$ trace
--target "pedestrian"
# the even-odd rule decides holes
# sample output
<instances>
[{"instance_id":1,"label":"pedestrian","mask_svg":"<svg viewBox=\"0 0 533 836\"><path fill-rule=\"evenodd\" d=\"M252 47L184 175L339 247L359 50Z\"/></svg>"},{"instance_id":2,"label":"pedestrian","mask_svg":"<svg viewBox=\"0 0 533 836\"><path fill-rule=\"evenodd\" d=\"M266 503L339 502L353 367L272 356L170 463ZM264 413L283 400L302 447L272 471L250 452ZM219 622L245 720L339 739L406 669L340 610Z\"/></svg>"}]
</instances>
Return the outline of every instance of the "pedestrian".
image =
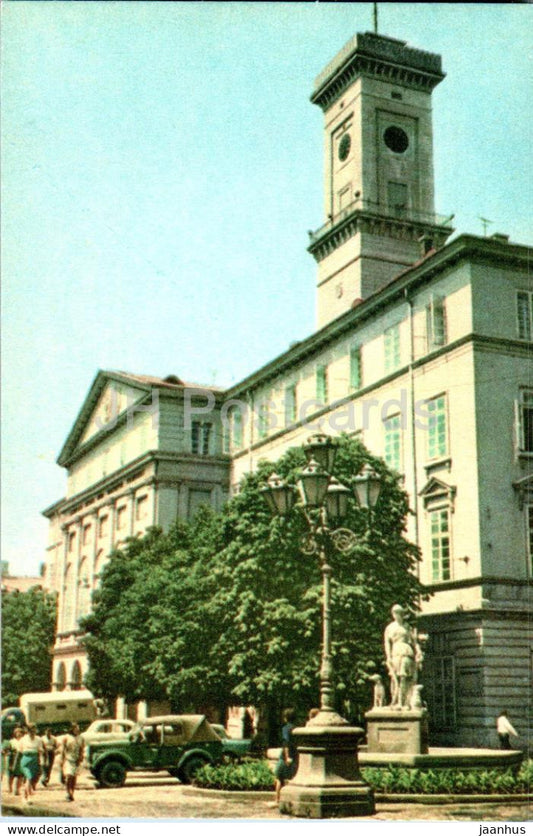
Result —
<instances>
[{"instance_id":1,"label":"pedestrian","mask_svg":"<svg viewBox=\"0 0 533 836\"><path fill-rule=\"evenodd\" d=\"M14 793L17 797L20 793L20 788L23 780L23 776L20 765L21 760L20 745L20 741L24 734L24 730L20 727L16 727L13 732L13 736L6 744L4 748L4 752L6 756L8 777L8 792L12 793L14 788Z\"/></svg>"},{"instance_id":2,"label":"pedestrian","mask_svg":"<svg viewBox=\"0 0 533 836\"><path fill-rule=\"evenodd\" d=\"M43 772L41 782L43 786L47 786L49 782L58 746L57 738L53 736L50 728L46 728L44 736L42 738L44 749Z\"/></svg>"},{"instance_id":3,"label":"pedestrian","mask_svg":"<svg viewBox=\"0 0 533 836\"><path fill-rule=\"evenodd\" d=\"M519 736L508 719L508 712L504 710L500 712L496 722L497 730L500 743L500 749L507 750L513 749L510 742L510 735L517 737Z\"/></svg>"},{"instance_id":4,"label":"pedestrian","mask_svg":"<svg viewBox=\"0 0 533 836\"><path fill-rule=\"evenodd\" d=\"M84 751L84 742L81 736L78 724L73 723L69 731L64 737L61 748L61 768L64 776L67 795L66 797L68 801L74 801L74 793L76 785L76 779L83 759Z\"/></svg>"},{"instance_id":5,"label":"pedestrian","mask_svg":"<svg viewBox=\"0 0 533 836\"><path fill-rule=\"evenodd\" d=\"M30 798L34 793L41 771L41 766L44 756L44 747L41 738L37 735L36 726L28 723L27 732L21 739L19 744L21 757L20 767L24 780L23 794L26 802L31 803Z\"/></svg>"},{"instance_id":6,"label":"pedestrian","mask_svg":"<svg viewBox=\"0 0 533 836\"><path fill-rule=\"evenodd\" d=\"M296 773L298 763L297 758L298 756L296 746L294 742L293 735L295 711L291 707L283 712L283 725L281 734L282 740L282 749L277 763L275 769L275 801L268 805L274 807L279 806L281 789L287 781L294 777Z\"/></svg>"}]
</instances>

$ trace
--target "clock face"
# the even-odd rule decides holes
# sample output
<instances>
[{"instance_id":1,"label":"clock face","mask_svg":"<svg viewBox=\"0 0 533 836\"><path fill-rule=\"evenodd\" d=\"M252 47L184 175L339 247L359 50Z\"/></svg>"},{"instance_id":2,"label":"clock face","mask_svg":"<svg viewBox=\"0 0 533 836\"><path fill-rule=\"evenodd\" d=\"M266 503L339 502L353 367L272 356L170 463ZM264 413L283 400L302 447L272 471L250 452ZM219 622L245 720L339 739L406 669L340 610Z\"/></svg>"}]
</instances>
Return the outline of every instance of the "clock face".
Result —
<instances>
[{"instance_id":1,"label":"clock face","mask_svg":"<svg viewBox=\"0 0 533 836\"><path fill-rule=\"evenodd\" d=\"M340 140L338 148L338 157L341 162L345 161L349 154L351 146L351 138L349 134L345 133Z\"/></svg>"},{"instance_id":2,"label":"clock face","mask_svg":"<svg viewBox=\"0 0 533 836\"><path fill-rule=\"evenodd\" d=\"M404 153L407 149L409 145L409 139L405 131L397 126L392 125L388 127L384 132L383 137L386 146L392 151L396 153Z\"/></svg>"}]
</instances>

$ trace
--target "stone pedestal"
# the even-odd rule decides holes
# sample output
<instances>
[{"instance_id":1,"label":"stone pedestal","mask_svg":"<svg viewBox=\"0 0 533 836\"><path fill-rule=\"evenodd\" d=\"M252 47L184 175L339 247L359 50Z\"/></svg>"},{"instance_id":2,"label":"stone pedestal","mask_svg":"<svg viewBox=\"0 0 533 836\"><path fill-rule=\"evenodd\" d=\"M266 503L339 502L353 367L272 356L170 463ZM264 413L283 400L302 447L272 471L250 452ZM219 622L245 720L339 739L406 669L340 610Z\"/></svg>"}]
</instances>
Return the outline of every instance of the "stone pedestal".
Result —
<instances>
[{"instance_id":1,"label":"stone pedestal","mask_svg":"<svg viewBox=\"0 0 533 836\"><path fill-rule=\"evenodd\" d=\"M299 761L297 775L281 790L280 811L289 815L308 818L335 818L372 815L375 810L373 790L364 782L359 773L357 751L358 743L364 733L362 729L348 726L307 726L293 730L294 741L298 749Z\"/></svg>"},{"instance_id":2,"label":"stone pedestal","mask_svg":"<svg viewBox=\"0 0 533 836\"><path fill-rule=\"evenodd\" d=\"M398 709L388 707L371 709L364 715L367 722L367 748L369 753L383 753L428 754L428 732L427 709Z\"/></svg>"}]
</instances>

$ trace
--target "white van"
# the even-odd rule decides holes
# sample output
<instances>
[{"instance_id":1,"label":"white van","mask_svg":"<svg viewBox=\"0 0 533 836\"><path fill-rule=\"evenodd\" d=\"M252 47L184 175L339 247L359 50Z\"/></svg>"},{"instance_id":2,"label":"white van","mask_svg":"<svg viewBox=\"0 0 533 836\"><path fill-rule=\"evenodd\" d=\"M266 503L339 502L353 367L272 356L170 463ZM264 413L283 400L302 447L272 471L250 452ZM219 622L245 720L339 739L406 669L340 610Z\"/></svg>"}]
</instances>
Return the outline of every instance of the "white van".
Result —
<instances>
[{"instance_id":1,"label":"white van","mask_svg":"<svg viewBox=\"0 0 533 836\"><path fill-rule=\"evenodd\" d=\"M34 723L37 727L38 733L43 733L48 726L55 734L65 733L73 722L77 723L82 731L87 728L97 715L94 699L92 693L86 690L36 693L29 693L22 695L19 699L20 707L24 714L27 723Z\"/></svg>"}]
</instances>

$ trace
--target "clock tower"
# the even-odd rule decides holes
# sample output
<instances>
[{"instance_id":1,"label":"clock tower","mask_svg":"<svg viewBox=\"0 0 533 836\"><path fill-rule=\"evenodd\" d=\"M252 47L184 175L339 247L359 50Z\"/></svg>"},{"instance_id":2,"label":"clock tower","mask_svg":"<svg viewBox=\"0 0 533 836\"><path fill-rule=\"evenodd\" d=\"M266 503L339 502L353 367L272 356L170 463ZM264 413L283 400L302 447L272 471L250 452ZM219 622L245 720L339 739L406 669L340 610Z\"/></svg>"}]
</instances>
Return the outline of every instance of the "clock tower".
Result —
<instances>
[{"instance_id":1,"label":"clock tower","mask_svg":"<svg viewBox=\"0 0 533 836\"><path fill-rule=\"evenodd\" d=\"M311 234L309 250L318 263L317 315L320 328L378 290L431 249L441 247L453 230L449 223L435 215L432 141L431 92L444 77L440 56L409 47L406 42L367 32L353 37L316 79L311 101L324 111L324 194L326 223Z\"/></svg>"}]
</instances>

